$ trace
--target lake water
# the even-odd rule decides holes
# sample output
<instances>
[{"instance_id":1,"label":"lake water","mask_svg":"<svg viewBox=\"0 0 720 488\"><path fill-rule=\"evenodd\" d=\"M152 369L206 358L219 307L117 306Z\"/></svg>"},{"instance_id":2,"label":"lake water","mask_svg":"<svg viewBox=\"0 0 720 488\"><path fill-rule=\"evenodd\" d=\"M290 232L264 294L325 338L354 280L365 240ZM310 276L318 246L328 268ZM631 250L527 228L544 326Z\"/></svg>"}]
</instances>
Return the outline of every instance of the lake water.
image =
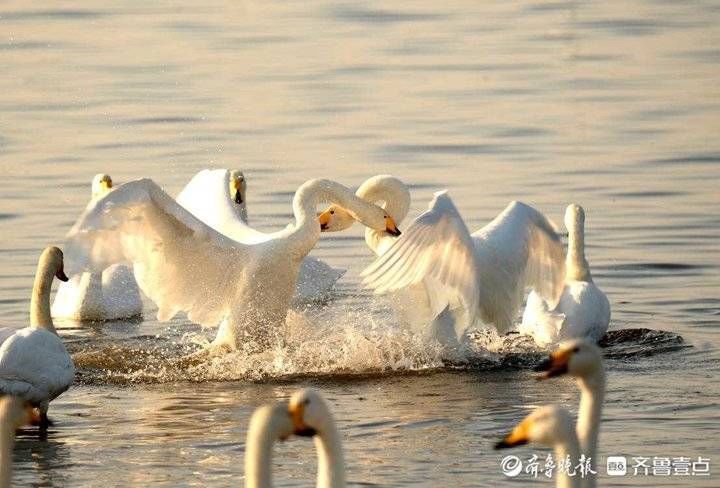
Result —
<instances>
[{"instance_id":1,"label":"lake water","mask_svg":"<svg viewBox=\"0 0 720 488\"><path fill-rule=\"evenodd\" d=\"M588 255L595 280L611 299L613 330L647 328L680 334L688 347L681 347L669 336L640 335L608 350L608 390L600 445L600 456L710 457L712 477L606 477L601 467L601 484L616 486L718 486L720 477L720 353L720 4L710 1L552 2L548 1L350 2L205 1L31 2L7 0L0 5L0 305L0 323L26 326L30 291L39 250L61 240L88 200L91 176L106 171L118 182L150 176L174 196L196 171L208 167L240 168L248 178L251 222L264 230L278 229L290 222L292 193L305 179L327 177L354 187L373 174L392 173L412 185L413 217L425 208L433 192L447 187L471 230L481 227L514 198L530 203L560 223L567 202L586 206ZM506 479L491 445L532 407L556 401L575 408L578 393L572 380L536 383L529 368L537 355L511 362L495 345L466 368L450 368L399 330L386 302L359 289L359 271L372 260L358 226L341 235L323 236L314 254L348 270L331 305L289 319L300 349L218 361L187 371L170 368L168 359L191 349L199 328L181 317L159 324L149 303L144 321L80 326L65 323L61 332L78 365L78 383L51 405L55 424L45 442L26 431L14 451L18 486L237 486L242 483L244 438L252 409L309 384L320 389L332 403L342 431L351 486L527 486L531 475ZM311 486L314 478L314 449L303 439L284 443L276 449L276 480L280 486ZM514 453L524 458L542 449L522 448Z\"/></svg>"}]
</instances>

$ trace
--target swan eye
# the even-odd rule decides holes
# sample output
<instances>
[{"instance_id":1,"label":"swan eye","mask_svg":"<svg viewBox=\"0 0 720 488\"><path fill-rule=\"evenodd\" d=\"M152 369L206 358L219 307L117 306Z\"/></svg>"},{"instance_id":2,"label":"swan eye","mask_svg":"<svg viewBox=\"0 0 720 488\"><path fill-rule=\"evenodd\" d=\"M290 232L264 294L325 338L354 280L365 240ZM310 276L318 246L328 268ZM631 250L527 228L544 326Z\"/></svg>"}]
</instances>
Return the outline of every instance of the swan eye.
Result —
<instances>
[{"instance_id":1,"label":"swan eye","mask_svg":"<svg viewBox=\"0 0 720 488\"><path fill-rule=\"evenodd\" d=\"M330 210L329 214L330 213L332 215L336 214L335 213L335 211L334 210Z\"/></svg>"},{"instance_id":2,"label":"swan eye","mask_svg":"<svg viewBox=\"0 0 720 488\"><path fill-rule=\"evenodd\" d=\"M306 399L303 401L303 405L307 405L306 406L310 404L310 399L308 399L310 398Z\"/></svg>"},{"instance_id":3,"label":"swan eye","mask_svg":"<svg viewBox=\"0 0 720 488\"><path fill-rule=\"evenodd\" d=\"M581 347L577 346L571 350L573 351L571 352L575 353L579 352Z\"/></svg>"}]
</instances>

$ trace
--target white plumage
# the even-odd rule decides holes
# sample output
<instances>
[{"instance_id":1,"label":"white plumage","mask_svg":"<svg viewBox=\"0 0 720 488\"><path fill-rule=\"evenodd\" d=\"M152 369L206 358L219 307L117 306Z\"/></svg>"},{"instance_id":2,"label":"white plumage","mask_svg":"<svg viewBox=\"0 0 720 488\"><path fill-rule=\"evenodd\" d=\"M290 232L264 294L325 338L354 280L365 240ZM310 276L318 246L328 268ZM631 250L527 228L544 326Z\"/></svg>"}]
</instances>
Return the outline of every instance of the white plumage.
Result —
<instances>
[{"instance_id":1,"label":"white plumage","mask_svg":"<svg viewBox=\"0 0 720 488\"><path fill-rule=\"evenodd\" d=\"M272 234L261 232L249 226L247 215L247 201L246 197L247 179L240 171L229 172L229 184L227 169L209 170L205 169L196 174L179 194L176 200L196 217L217 231L239 242L246 244L255 244L265 242L272 238ZM306 256L302 261L295 289L294 300L296 305L317 302L328 299L336 283L346 270L333 268L323 261L312 256Z\"/></svg>"},{"instance_id":2,"label":"white plumage","mask_svg":"<svg viewBox=\"0 0 720 488\"><path fill-rule=\"evenodd\" d=\"M555 306L546 302L535 290L529 294L519 331L523 334L532 336L537 344L544 346L558 343L571 338L586 338L596 342L604 335L608 328L611 314L610 304L606 296L593 281L584 252L584 210L578 205L572 204L566 209L565 222L568 232L567 274L559 303Z\"/></svg>"},{"instance_id":3,"label":"white plumage","mask_svg":"<svg viewBox=\"0 0 720 488\"><path fill-rule=\"evenodd\" d=\"M191 321L207 326L223 325L218 332L216 344L235 349L241 340L251 341L263 347L278 334L290 304L301 262L320 237L320 226L315 212L317 204L322 201L341 202L356 210L365 224L382 229L386 226L383 210L359 199L343 186L327 180L311 180L302 185L296 192L292 207L297 221L283 230L269 235L264 242L245 244L217 231L194 216L148 178L123 184L102 198L90 203L68 235L67 251L73 271L100 269L115 263L133 263L136 279L143 292L157 304L159 320L168 320L180 311L186 312Z\"/></svg>"},{"instance_id":4,"label":"white plumage","mask_svg":"<svg viewBox=\"0 0 720 488\"><path fill-rule=\"evenodd\" d=\"M130 269L123 265L113 265L104 270L92 273L88 272L76 275L69 281L59 285L51 310L52 317L82 321L97 321L127 318L141 315L143 305L138 286ZM100 198L112 190L112 179L107 174L99 174L94 177L92 184L92 201Z\"/></svg>"}]
</instances>

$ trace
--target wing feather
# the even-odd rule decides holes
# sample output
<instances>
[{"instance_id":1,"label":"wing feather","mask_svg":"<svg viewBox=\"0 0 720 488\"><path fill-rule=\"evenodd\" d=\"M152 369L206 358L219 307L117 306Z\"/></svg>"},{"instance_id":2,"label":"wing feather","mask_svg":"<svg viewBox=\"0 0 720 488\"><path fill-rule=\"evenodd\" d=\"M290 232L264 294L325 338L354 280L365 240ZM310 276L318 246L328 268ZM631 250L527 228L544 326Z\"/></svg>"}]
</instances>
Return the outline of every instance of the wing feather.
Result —
<instances>
[{"instance_id":1,"label":"wing feather","mask_svg":"<svg viewBox=\"0 0 720 488\"><path fill-rule=\"evenodd\" d=\"M159 320L169 320L179 311L184 311L193 322L208 326L216 326L228 314L237 300L240 288L252 274L252 247L237 242L206 225L181 206L150 179L141 179L121 185L101 199L91 202L67 236L66 255L70 272L78 272L85 269L101 270L111 264L122 262L134 264L135 277L144 293L157 304Z\"/></svg>"},{"instance_id":2,"label":"wing feather","mask_svg":"<svg viewBox=\"0 0 720 488\"><path fill-rule=\"evenodd\" d=\"M473 244L470 234L447 192L437 192L427 211L418 217L405 231L392 247L363 271L364 284L378 293L393 292L424 281L433 289L428 294L433 311L436 315L448 305L459 304L463 307L468 315L468 320L472 321L477 311L479 288L477 274L478 267L476 261Z\"/></svg>"}]
</instances>

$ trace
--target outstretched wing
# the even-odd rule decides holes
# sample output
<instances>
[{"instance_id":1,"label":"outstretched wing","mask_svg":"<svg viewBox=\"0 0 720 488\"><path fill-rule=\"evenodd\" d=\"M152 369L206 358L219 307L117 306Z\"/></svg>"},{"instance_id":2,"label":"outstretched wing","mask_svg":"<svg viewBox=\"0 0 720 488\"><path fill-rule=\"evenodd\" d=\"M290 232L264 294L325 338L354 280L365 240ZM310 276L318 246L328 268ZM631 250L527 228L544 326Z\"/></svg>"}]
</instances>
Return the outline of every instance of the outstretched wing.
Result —
<instances>
[{"instance_id":1,"label":"outstretched wing","mask_svg":"<svg viewBox=\"0 0 720 488\"><path fill-rule=\"evenodd\" d=\"M232 200L229 187L230 179L230 172L225 169L209 170L205 169L196 174L178 195L177 202L200 220L219 232L239 242L250 244L262 243L272 238L271 234L264 233L251 227L244 221L239 206Z\"/></svg>"},{"instance_id":2,"label":"outstretched wing","mask_svg":"<svg viewBox=\"0 0 720 488\"><path fill-rule=\"evenodd\" d=\"M414 220L392 247L363 271L364 284L379 294L399 290L423 281L427 290L432 312L436 317L447 305L454 309L459 305L465 309L468 321L472 322L477 312L479 295L478 268L472 239L468 230L447 192L443 191L436 193L427 211Z\"/></svg>"},{"instance_id":3,"label":"outstretched wing","mask_svg":"<svg viewBox=\"0 0 720 488\"><path fill-rule=\"evenodd\" d=\"M87 269L99 271L114 263L124 262L133 264L136 279L143 292L157 304L159 320L168 320L179 311L184 311L193 322L208 326L217 325L229 312L237 300L240 287L251 279L252 248L230 239L202 222L181 206L150 179L141 179L121 185L100 199L91 202L68 234L65 252L68 269L72 274Z\"/></svg>"},{"instance_id":4,"label":"outstretched wing","mask_svg":"<svg viewBox=\"0 0 720 488\"><path fill-rule=\"evenodd\" d=\"M555 308L563 291L565 276L565 258L563 246L553 224L539 211L521 202L512 202L491 222L473 234L478 262L480 267L480 310L483 321L495 324L501 333L510 329L523 299L527 287L533 288L548 302L550 309Z\"/></svg>"}]
</instances>

